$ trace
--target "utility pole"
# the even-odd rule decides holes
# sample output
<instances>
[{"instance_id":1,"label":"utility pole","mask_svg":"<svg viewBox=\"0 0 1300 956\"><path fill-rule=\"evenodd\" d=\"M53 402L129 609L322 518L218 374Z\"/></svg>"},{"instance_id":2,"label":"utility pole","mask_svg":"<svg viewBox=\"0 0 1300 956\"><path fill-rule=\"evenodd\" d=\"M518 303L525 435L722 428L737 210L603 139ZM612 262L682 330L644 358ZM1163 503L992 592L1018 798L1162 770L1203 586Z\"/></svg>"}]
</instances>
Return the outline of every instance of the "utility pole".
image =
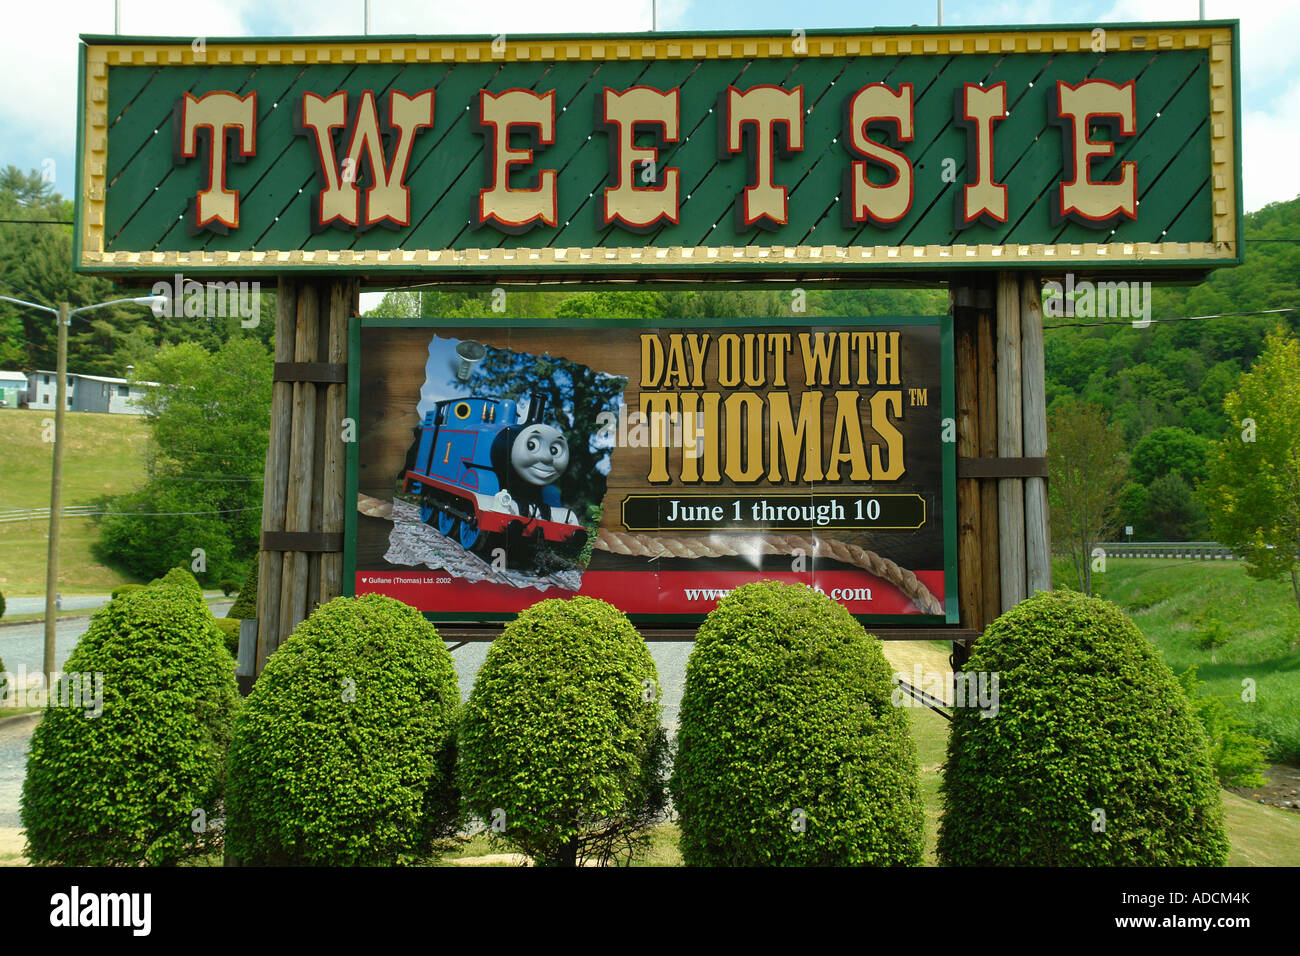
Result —
<instances>
[{"instance_id":1,"label":"utility pole","mask_svg":"<svg viewBox=\"0 0 1300 956\"><path fill-rule=\"evenodd\" d=\"M166 301L164 296L145 296L125 298L84 306L71 310L65 301L56 308L0 294L0 300L55 315L57 326L56 396L54 443L51 486L49 537L48 543L44 632L44 654L43 667L47 682L51 681L55 668L55 614L57 609L59 550L61 515L63 453L64 449L64 419L67 403L67 355L68 329L72 315L123 303L145 304L156 310Z\"/></svg>"},{"instance_id":2,"label":"utility pole","mask_svg":"<svg viewBox=\"0 0 1300 956\"><path fill-rule=\"evenodd\" d=\"M57 341L55 430L51 489L44 633L44 647L43 666L48 689L53 687L55 667L56 597L58 590L59 551L61 516L62 478L64 443L64 419L67 401L67 340L70 317L68 303L59 303L57 315Z\"/></svg>"}]
</instances>

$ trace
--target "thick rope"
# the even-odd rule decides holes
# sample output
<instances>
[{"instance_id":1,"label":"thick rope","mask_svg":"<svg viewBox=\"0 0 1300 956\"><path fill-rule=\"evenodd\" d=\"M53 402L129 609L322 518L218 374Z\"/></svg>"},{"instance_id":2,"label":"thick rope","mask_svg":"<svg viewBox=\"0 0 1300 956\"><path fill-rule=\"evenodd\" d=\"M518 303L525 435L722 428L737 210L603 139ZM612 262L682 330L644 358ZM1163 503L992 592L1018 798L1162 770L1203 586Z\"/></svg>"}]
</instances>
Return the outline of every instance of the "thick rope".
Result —
<instances>
[{"instance_id":1,"label":"thick rope","mask_svg":"<svg viewBox=\"0 0 1300 956\"><path fill-rule=\"evenodd\" d=\"M746 541L759 542L758 546L741 551L732 545L733 537L717 535L686 539L601 530L593 547L616 554L652 558L685 558L752 557L756 551L765 555L788 555L800 552L808 556L829 557L838 562L859 567L897 587L922 614L943 614L942 607L930 590L910 571L876 553L837 539L814 538L798 535L765 535L758 539L746 537Z\"/></svg>"}]
</instances>

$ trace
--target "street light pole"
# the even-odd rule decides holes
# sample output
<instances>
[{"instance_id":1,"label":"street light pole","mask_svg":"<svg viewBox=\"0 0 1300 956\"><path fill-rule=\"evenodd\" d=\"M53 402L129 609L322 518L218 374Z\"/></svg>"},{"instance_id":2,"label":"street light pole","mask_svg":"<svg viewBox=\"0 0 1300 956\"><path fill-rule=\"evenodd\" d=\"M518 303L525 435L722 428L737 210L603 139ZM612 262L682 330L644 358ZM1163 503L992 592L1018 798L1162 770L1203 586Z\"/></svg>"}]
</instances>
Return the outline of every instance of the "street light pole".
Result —
<instances>
[{"instance_id":1,"label":"street light pole","mask_svg":"<svg viewBox=\"0 0 1300 956\"><path fill-rule=\"evenodd\" d=\"M48 688L52 688L55 665L55 647L59 557L64 439L64 419L67 401L67 340L70 315L67 303L60 303L56 315L57 329L56 394L55 428L50 503L50 517L47 558L47 577L45 609L43 666Z\"/></svg>"},{"instance_id":2,"label":"street light pole","mask_svg":"<svg viewBox=\"0 0 1300 956\"><path fill-rule=\"evenodd\" d=\"M55 613L57 609L59 543L60 536L64 437L63 430L67 399L67 347L68 329L72 315L112 305L128 303L149 305L156 312L166 301L164 296L145 296L117 299L69 310L68 303L60 303L58 309L0 294L0 300L54 314L57 324L56 399L49 535L47 565L43 660L43 669L49 688L52 684L55 668Z\"/></svg>"}]
</instances>

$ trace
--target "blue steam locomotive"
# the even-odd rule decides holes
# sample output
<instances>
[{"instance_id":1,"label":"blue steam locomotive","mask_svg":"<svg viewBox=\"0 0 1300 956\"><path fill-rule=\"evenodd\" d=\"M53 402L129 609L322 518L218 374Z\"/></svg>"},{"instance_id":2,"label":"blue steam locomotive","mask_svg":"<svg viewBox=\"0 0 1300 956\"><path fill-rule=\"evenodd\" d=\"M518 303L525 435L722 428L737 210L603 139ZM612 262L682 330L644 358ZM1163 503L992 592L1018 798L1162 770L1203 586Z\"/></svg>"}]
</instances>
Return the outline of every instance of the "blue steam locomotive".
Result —
<instances>
[{"instance_id":1,"label":"blue steam locomotive","mask_svg":"<svg viewBox=\"0 0 1300 956\"><path fill-rule=\"evenodd\" d=\"M578 553L586 542L587 532L571 510L563 506L556 482L569 466L569 447L561 430L543 422L545 397L531 397L526 418L521 422L516 401L492 397L457 398L437 402L418 427L402 473L404 491L419 497L421 520L474 552L487 557L504 542L508 555L522 545L536 546L545 541L560 545L563 552Z\"/></svg>"}]
</instances>

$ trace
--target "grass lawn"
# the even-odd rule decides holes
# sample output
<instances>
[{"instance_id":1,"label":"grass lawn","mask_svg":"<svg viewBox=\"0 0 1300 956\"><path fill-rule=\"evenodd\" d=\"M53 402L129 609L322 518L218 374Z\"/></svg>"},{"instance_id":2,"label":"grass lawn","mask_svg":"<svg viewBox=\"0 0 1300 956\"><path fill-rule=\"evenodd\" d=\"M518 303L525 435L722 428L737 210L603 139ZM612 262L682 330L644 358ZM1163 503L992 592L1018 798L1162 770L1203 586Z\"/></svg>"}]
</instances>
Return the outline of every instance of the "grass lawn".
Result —
<instances>
[{"instance_id":1,"label":"grass lawn","mask_svg":"<svg viewBox=\"0 0 1300 956\"><path fill-rule=\"evenodd\" d=\"M149 432L140 416L70 412L65 415L64 505L89 504L102 495L123 493L138 487L145 478L145 451ZM0 410L0 460L7 466L0 473L0 500L6 508L48 507L53 445L43 440L46 419L53 420L53 411ZM7 595L36 595L44 593L48 522L41 519L0 524L0 590ZM131 579L96 562L89 549L97 534L89 518L64 518L61 525L60 589L64 594L105 592Z\"/></svg>"},{"instance_id":2,"label":"grass lawn","mask_svg":"<svg viewBox=\"0 0 1300 956\"><path fill-rule=\"evenodd\" d=\"M7 596L44 595L48 536L48 524L44 519L0 524L0 555L0 590ZM123 583L138 583L135 578L99 563L92 553L91 546L98 538L98 532L91 518L63 518L61 525L59 568L59 591L65 595L106 593Z\"/></svg>"}]
</instances>

